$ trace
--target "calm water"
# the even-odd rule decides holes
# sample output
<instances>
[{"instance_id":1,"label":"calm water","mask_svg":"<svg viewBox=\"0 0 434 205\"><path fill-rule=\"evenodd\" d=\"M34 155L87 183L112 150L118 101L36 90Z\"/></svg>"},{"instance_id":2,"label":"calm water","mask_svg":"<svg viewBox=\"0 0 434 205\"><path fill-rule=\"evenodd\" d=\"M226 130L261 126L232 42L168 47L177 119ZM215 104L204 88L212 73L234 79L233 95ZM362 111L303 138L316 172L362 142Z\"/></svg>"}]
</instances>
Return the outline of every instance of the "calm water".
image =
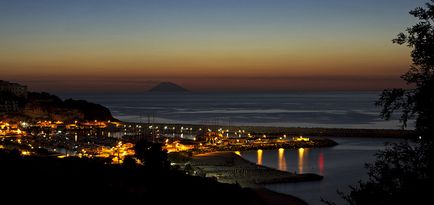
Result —
<instances>
[{"instance_id":1,"label":"calm water","mask_svg":"<svg viewBox=\"0 0 434 205\"><path fill-rule=\"evenodd\" d=\"M296 196L306 201L311 205L324 204L320 202L321 197L325 199L331 200L339 204L343 204L342 199L336 194L336 190L348 191L348 185L355 185L360 180L367 179L367 171L364 167L365 162L371 162L375 159L374 155L378 150L383 149L386 142L397 142L402 141L397 139L345 138L332 138L340 144L331 148L293 149L287 149L241 152L241 156L250 161L266 166L285 171L301 173L316 173L324 176L323 181L294 183L290 183L267 185L266 187L275 191Z\"/></svg>"},{"instance_id":2,"label":"calm water","mask_svg":"<svg viewBox=\"0 0 434 205\"><path fill-rule=\"evenodd\" d=\"M373 105L379 96L379 92L292 92L288 93L196 93L174 94L155 94L151 93L137 94L122 94L60 95L64 98L73 98L84 99L107 106L116 118L126 121L143 122L148 120L148 116L152 116L151 120L158 123L178 123L201 124L236 125L276 126L297 127L327 127L350 128L398 128L398 121L390 121L386 122L378 118L379 108Z\"/></svg>"},{"instance_id":3,"label":"calm water","mask_svg":"<svg viewBox=\"0 0 434 205\"><path fill-rule=\"evenodd\" d=\"M116 118L124 121L145 122L150 118L154 123L171 123L235 125L275 126L296 127L326 127L349 128L387 128L394 129L398 128L398 122L394 120L386 122L378 118L379 108L373 105L379 96L379 92L292 92L288 93L200 93L166 94L145 93L141 94L107 94L75 95L69 94L59 95L65 98L85 99L108 107ZM281 170L300 173L318 173L325 177L322 181L271 185L266 187L276 191L294 195L303 199L312 205L320 204L320 196L338 203L340 199L336 193L337 188L343 191L348 190L348 185L354 184L361 179L366 179L366 170L364 164L373 160L373 154L384 146L386 139L335 138L341 144L332 148L263 151L243 152L242 156L251 161Z\"/></svg>"}]
</instances>

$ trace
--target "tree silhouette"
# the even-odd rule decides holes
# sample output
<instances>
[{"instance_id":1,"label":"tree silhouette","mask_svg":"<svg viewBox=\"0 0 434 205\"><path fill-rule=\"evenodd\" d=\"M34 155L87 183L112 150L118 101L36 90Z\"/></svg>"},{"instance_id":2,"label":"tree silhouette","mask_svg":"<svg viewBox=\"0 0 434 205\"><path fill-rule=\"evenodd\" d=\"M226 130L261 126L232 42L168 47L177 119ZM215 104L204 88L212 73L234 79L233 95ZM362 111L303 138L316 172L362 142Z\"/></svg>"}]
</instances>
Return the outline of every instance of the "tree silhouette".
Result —
<instances>
[{"instance_id":1,"label":"tree silhouette","mask_svg":"<svg viewBox=\"0 0 434 205\"><path fill-rule=\"evenodd\" d=\"M402 112L400 119L403 127L407 127L407 121L415 116L416 120L416 128L420 135L425 136L429 140L434 134L434 74L434 30L433 26L434 22L434 1L431 0L432 3L427 3L425 8L419 7L411 11L410 14L418 19L418 23L412 26L407 28L406 33L400 33L392 42L402 45L406 45L412 49L411 56L413 62L408 72L400 77L413 87L412 89L387 89L383 91L377 105L382 106L381 116L386 119L390 118L393 112L400 111Z\"/></svg>"},{"instance_id":2,"label":"tree silhouette","mask_svg":"<svg viewBox=\"0 0 434 205\"><path fill-rule=\"evenodd\" d=\"M141 160L146 168L155 169L168 169L170 165L169 161L168 160L168 156L166 151L162 149L162 145L161 144L149 142L145 140L139 140L141 141L137 142L134 148L135 150L135 156L140 160Z\"/></svg>"},{"instance_id":3,"label":"tree silhouette","mask_svg":"<svg viewBox=\"0 0 434 205\"><path fill-rule=\"evenodd\" d=\"M130 156L126 156L123 161L123 165L122 163L123 166L128 168L132 168L136 167L136 162L134 158Z\"/></svg>"},{"instance_id":4,"label":"tree silhouette","mask_svg":"<svg viewBox=\"0 0 434 205\"><path fill-rule=\"evenodd\" d=\"M426 204L434 193L432 187L434 170L433 166L434 162L433 136L434 124L434 52L434 0L430 0L433 3L427 3L425 8L419 7L409 12L420 21L407 29L407 34L400 33L393 43L405 44L413 49L411 55L413 62L408 72L401 76L413 89L392 89L384 90L377 104L383 107L381 114L384 119L389 119L394 111L402 111L401 120L403 127L407 126L407 121L412 118L416 118L416 130L425 139L413 144L405 143L397 144L377 153L376 162L367 165L369 179L364 182L359 182L358 186L350 186L351 190L349 194L339 193L348 204L357 205L374 204L378 205L395 204ZM324 201L329 204L335 203Z\"/></svg>"}]
</instances>

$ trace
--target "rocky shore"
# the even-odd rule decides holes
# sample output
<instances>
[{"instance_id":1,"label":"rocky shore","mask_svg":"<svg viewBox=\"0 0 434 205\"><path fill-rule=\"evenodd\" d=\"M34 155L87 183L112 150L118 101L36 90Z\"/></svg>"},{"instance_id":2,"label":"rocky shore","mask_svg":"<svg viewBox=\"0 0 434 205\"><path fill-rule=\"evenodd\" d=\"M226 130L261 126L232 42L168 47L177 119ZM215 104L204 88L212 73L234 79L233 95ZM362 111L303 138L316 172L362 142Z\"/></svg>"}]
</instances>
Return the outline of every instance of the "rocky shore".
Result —
<instances>
[{"instance_id":1,"label":"rocky shore","mask_svg":"<svg viewBox=\"0 0 434 205\"><path fill-rule=\"evenodd\" d=\"M311 181L320 180L324 177L316 174L297 174L274 169L252 163L246 160L232 152L213 152L211 153L199 154L192 157L190 164L197 172L203 172L206 177L211 177L222 183L238 184L243 187L258 187L262 184L292 182Z\"/></svg>"}]
</instances>

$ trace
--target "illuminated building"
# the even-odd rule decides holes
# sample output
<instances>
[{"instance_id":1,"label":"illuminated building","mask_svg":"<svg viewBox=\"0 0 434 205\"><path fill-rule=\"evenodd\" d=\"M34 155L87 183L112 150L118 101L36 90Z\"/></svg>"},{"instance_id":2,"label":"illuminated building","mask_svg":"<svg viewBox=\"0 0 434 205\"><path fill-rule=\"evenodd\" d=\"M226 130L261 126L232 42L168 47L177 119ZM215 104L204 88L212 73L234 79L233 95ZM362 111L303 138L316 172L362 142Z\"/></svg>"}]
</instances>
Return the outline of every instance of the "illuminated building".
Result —
<instances>
[{"instance_id":1,"label":"illuminated building","mask_svg":"<svg viewBox=\"0 0 434 205\"><path fill-rule=\"evenodd\" d=\"M300 136L298 137L294 137L293 140L296 141L303 141L307 142L311 140L308 138L302 137L304 136Z\"/></svg>"}]
</instances>

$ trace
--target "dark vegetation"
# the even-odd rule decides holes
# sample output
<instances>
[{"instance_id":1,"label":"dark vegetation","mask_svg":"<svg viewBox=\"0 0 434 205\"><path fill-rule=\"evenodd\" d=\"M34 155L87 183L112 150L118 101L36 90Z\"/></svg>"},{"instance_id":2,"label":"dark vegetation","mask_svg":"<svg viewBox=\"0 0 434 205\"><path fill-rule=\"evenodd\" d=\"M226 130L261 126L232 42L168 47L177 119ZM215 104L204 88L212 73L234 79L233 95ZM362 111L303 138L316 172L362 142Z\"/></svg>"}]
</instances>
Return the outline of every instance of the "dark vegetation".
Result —
<instances>
[{"instance_id":1,"label":"dark vegetation","mask_svg":"<svg viewBox=\"0 0 434 205\"><path fill-rule=\"evenodd\" d=\"M411 15L418 19L418 23L408 28L406 34L402 33L398 34L397 38L392 42L402 45L406 45L412 49L411 56L413 62L409 69L401 78L414 88L410 89L397 88L384 90L377 104L383 108L381 114L382 118L389 119L392 113L396 111L401 111L401 120L403 127L407 126L407 121L412 118L416 118L416 129L421 135L434 136L434 58L434 1L431 0L432 3L427 3L425 8L420 7L410 11Z\"/></svg>"},{"instance_id":2,"label":"dark vegetation","mask_svg":"<svg viewBox=\"0 0 434 205\"><path fill-rule=\"evenodd\" d=\"M143 141L135 148L140 152L135 156L144 161L144 165L137 165L132 157L127 159L123 165L110 165L110 159L86 158L80 158L72 157L61 159L50 157L35 156L31 157L24 157L16 150L10 150L0 149L0 176L2 176L2 200L14 199L18 196L33 196L31 197L23 197L21 201L43 202L56 201L61 204L65 199L69 202L98 201L98 204L117 201L128 202L138 202L142 204L160 204L177 203L200 204L265 204L249 189L243 189L236 185L222 184L208 178L188 176L183 172L171 169L167 160L167 152L160 150L158 145Z\"/></svg>"},{"instance_id":3,"label":"dark vegetation","mask_svg":"<svg viewBox=\"0 0 434 205\"><path fill-rule=\"evenodd\" d=\"M408 28L406 34L400 33L393 43L405 44L413 49L411 55L413 62L408 72L401 77L413 88L409 89L390 89L384 90L377 104L383 108L381 114L382 118L389 119L395 111L400 111L402 126L406 128L408 120L415 118L416 122L416 132L420 138L418 142L397 144L377 153L377 158L375 162L367 165L369 178L366 182L359 182L358 186L353 186L348 194L340 193L349 205L361 205L374 204L378 205L395 204L429 204L434 194L433 184L434 166L434 74L434 0L432 0L424 8L420 7L410 11L410 14L418 19L418 23Z\"/></svg>"},{"instance_id":4,"label":"dark vegetation","mask_svg":"<svg viewBox=\"0 0 434 205\"><path fill-rule=\"evenodd\" d=\"M44 92L40 93L34 92L29 92L27 99L21 99L22 103L22 108L19 114L15 113L13 115L20 116L25 119L36 120L52 120L71 121L80 120L91 121L95 120L106 121L110 120L113 121L117 121L111 114L109 109L101 105L85 101L86 100L77 100L71 99L61 100L58 96L54 95Z\"/></svg>"},{"instance_id":5,"label":"dark vegetation","mask_svg":"<svg viewBox=\"0 0 434 205\"><path fill-rule=\"evenodd\" d=\"M170 163L168 160L168 156L167 152L163 151L162 150L162 145L158 143L155 143L149 142L145 140L139 140L141 141L137 142L134 148L136 157L138 159L145 164L144 165L144 166L152 169L169 169L170 167Z\"/></svg>"}]
</instances>

